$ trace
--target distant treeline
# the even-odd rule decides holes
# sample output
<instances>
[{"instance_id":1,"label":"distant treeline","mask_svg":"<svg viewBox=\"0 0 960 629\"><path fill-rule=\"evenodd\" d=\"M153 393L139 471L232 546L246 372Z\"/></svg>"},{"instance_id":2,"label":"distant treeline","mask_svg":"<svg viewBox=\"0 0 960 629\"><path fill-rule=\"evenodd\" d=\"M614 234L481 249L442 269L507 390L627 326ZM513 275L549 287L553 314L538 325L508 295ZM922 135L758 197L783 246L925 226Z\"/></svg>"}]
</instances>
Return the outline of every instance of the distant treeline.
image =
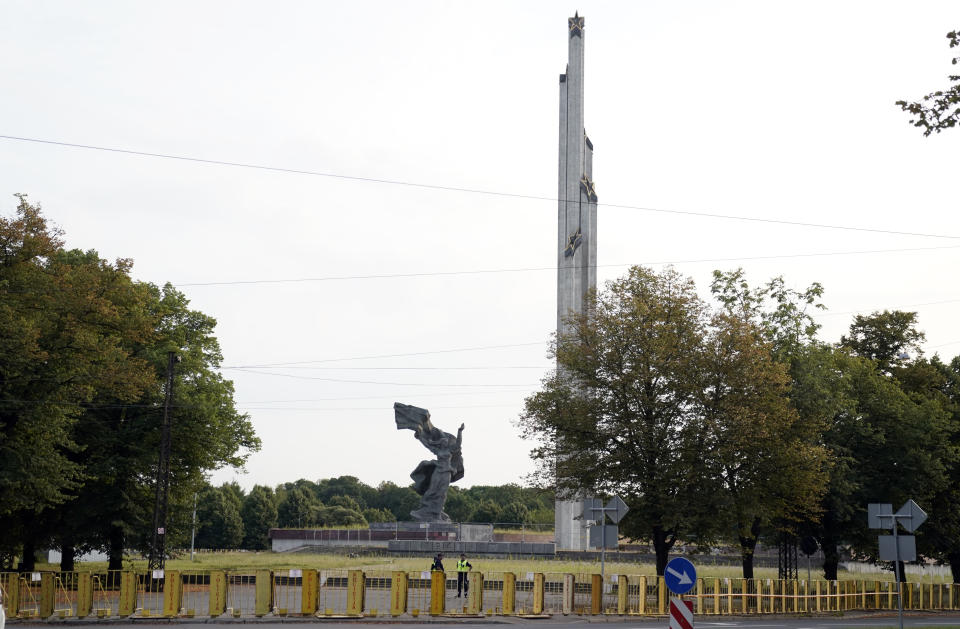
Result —
<instances>
[{"instance_id":1,"label":"distant treeline","mask_svg":"<svg viewBox=\"0 0 960 629\"><path fill-rule=\"evenodd\" d=\"M236 483L226 483L218 487L207 485L197 495L197 532L195 544L199 548L260 550L269 548L268 532L272 528L346 527L365 526L372 523L410 520L410 511L418 506L420 498L411 486L404 487L385 481L373 488L351 475L316 481L302 479L272 488L258 484L247 493ZM553 492L507 484L500 486L474 486L467 489L451 486L444 509L454 521L467 522L533 524L554 524Z\"/></svg>"}]
</instances>

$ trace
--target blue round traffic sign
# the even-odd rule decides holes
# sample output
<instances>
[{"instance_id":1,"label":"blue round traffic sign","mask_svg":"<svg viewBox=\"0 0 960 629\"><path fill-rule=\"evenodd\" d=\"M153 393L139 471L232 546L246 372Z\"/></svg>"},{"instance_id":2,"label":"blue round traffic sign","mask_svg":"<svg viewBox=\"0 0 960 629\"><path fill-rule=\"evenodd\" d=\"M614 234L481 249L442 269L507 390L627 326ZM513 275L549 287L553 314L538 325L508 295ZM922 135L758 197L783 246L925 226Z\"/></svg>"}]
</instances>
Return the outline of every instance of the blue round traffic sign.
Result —
<instances>
[{"instance_id":1,"label":"blue round traffic sign","mask_svg":"<svg viewBox=\"0 0 960 629\"><path fill-rule=\"evenodd\" d=\"M664 575L665 582L670 591L676 594L681 595L686 593L693 588L696 582L696 570L692 562L682 557L676 557L668 562Z\"/></svg>"}]
</instances>

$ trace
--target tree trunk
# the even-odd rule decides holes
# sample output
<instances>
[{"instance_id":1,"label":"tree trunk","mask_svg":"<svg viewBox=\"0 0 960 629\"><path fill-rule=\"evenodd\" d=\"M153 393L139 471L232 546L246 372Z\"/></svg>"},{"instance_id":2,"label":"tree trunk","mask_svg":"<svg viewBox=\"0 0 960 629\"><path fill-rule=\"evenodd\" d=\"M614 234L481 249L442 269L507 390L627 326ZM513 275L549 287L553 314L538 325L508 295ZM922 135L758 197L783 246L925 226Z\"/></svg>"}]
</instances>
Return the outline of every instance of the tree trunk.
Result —
<instances>
[{"instance_id":1,"label":"tree trunk","mask_svg":"<svg viewBox=\"0 0 960 629\"><path fill-rule=\"evenodd\" d=\"M758 540L759 526L759 520L755 518L750 527L750 536L739 535L739 540L741 552L743 579L754 579L754 567L753 563L755 548Z\"/></svg>"},{"instance_id":2,"label":"tree trunk","mask_svg":"<svg viewBox=\"0 0 960 629\"><path fill-rule=\"evenodd\" d=\"M75 549L72 543L64 543L61 548L61 553L60 570L63 572L73 572L75 569Z\"/></svg>"},{"instance_id":3,"label":"tree trunk","mask_svg":"<svg viewBox=\"0 0 960 629\"><path fill-rule=\"evenodd\" d=\"M122 529L117 526L112 526L110 530L108 571L118 571L122 569L124 538Z\"/></svg>"},{"instance_id":4,"label":"tree trunk","mask_svg":"<svg viewBox=\"0 0 960 629\"><path fill-rule=\"evenodd\" d=\"M907 582L905 574L905 562L901 561L897 563L899 563L899 578L901 583L905 583ZM896 578L896 570L895 572L895 580Z\"/></svg>"},{"instance_id":5,"label":"tree trunk","mask_svg":"<svg viewBox=\"0 0 960 629\"><path fill-rule=\"evenodd\" d=\"M663 576L669 559L669 554L675 542L675 537L671 537L661 526L655 526L653 530L653 541L656 558L656 571L658 576Z\"/></svg>"},{"instance_id":6,"label":"tree trunk","mask_svg":"<svg viewBox=\"0 0 960 629\"><path fill-rule=\"evenodd\" d=\"M36 549L34 540L31 533L27 533L23 540L22 547L22 559L20 571L24 572L31 572L35 570L35 561Z\"/></svg>"},{"instance_id":7,"label":"tree trunk","mask_svg":"<svg viewBox=\"0 0 960 629\"><path fill-rule=\"evenodd\" d=\"M952 579L952 583L956 584L960 582L960 552L952 552L946 555L951 567Z\"/></svg>"},{"instance_id":8,"label":"tree trunk","mask_svg":"<svg viewBox=\"0 0 960 629\"><path fill-rule=\"evenodd\" d=\"M837 574L840 556L838 550L837 541L831 536L825 534L821 542L821 549L824 555L824 561L823 565L824 575L824 579L831 581L837 580Z\"/></svg>"}]
</instances>

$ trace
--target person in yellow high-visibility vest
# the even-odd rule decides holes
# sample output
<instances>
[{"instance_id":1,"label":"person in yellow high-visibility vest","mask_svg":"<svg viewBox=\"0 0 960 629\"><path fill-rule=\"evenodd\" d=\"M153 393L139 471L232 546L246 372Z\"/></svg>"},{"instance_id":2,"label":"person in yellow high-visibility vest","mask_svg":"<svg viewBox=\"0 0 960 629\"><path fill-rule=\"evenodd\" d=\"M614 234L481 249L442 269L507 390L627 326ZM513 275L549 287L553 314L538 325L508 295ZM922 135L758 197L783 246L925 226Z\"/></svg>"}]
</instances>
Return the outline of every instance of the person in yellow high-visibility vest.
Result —
<instances>
[{"instance_id":1,"label":"person in yellow high-visibility vest","mask_svg":"<svg viewBox=\"0 0 960 629\"><path fill-rule=\"evenodd\" d=\"M472 566L466 559L465 554L461 554L460 558L457 562L457 570L458 576L457 583L458 591L457 598L461 597L461 592L465 597L469 588L468 573Z\"/></svg>"}]
</instances>

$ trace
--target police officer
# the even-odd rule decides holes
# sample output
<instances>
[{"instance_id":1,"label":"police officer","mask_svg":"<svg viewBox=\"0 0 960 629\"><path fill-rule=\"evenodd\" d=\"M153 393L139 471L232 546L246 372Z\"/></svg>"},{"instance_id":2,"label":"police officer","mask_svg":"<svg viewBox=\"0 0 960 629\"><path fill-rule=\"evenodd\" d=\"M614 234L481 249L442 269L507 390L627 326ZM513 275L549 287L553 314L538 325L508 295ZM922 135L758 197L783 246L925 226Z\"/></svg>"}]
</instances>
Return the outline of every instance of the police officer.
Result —
<instances>
[{"instance_id":1,"label":"police officer","mask_svg":"<svg viewBox=\"0 0 960 629\"><path fill-rule=\"evenodd\" d=\"M472 566L466 559L465 554L461 554L460 558L457 562L457 569L458 577L457 582L458 592L457 597L459 598L462 592L464 596L467 594L469 588L468 573Z\"/></svg>"}]
</instances>

